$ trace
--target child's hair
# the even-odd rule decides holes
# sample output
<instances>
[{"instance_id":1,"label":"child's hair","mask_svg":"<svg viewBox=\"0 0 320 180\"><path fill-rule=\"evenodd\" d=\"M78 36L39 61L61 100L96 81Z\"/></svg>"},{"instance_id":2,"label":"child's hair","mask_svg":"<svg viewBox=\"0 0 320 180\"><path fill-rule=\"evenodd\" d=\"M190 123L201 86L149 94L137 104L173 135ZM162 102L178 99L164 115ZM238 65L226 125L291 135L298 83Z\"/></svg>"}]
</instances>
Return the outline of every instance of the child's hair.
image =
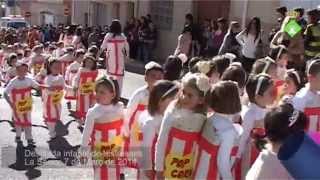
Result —
<instances>
[{"instance_id":1,"label":"child's hair","mask_svg":"<svg viewBox=\"0 0 320 180\"><path fill-rule=\"evenodd\" d=\"M95 88L96 92L97 90L100 86L103 86L107 88L112 92L115 93L115 97L111 101L114 105L118 103L120 99L119 86L116 80L113 80L109 78L104 76L105 77L102 77L98 79L97 79Z\"/></svg>"},{"instance_id":2,"label":"child's hair","mask_svg":"<svg viewBox=\"0 0 320 180\"><path fill-rule=\"evenodd\" d=\"M44 47L41 45L37 45L33 47L32 52L36 52L42 49Z\"/></svg>"},{"instance_id":3,"label":"child's hair","mask_svg":"<svg viewBox=\"0 0 320 180\"><path fill-rule=\"evenodd\" d=\"M181 60L176 56L174 56L170 55L167 59L163 66L164 72L164 79L172 81L180 79L181 73L183 66Z\"/></svg>"},{"instance_id":4,"label":"child's hair","mask_svg":"<svg viewBox=\"0 0 320 180\"><path fill-rule=\"evenodd\" d=\"M259 59L253 64L252 73L253 74L267 73L271 67L277 68L276 67L277 65L274 60L267 56L267 57L260 59Z\"/></svg>"},{"instance_id":5,"label":"child's hair","mask_svg":"<svg viewBox=\"0 0 320 180\"><path fill-rule=\"evenodd\" d=\"M8 58L7 63L11 68L13 66L12 61L16 59L17 59L17 54L15 53L10 53L9 57Z\"/></svg>"},{"instance_id":6,"label":"child's hair","mask_svg":"<svg viewBox=\"0 0 320 180\"><path fill-rule=\"evenodd\" d=\"M281 142L287 138L290 135L294 133L303 131L306 126L307 122L307 117L301 112L297 110L295 110L291 104L283 104L278 107L272 109L271 111L267 113L264 119L264 124L266 135L267 138L272 142Z\"/></svg>"},{"instance_id":7,"label":"child's hair","mask_svg":"<svg viewBox=\"0 0 320 180\"><path fill-rule=\"evenodd\" d=\"M226 114L235 114L241 111L241 105L240 98L237 85L235 82L229 81L221 81L215 84L214 84L207 96L208 105L216 112Z\"/></svg>"},{"instance_id":8,"label":"child's hair","mask_svg":"<svg viewBox=\"0 0 320 180\"><path fill-rule=\"evenodd\" d=\"M206 94L210 89L210 85L209 78L206 76L200 73L195 73L193 74L189 74L183 77L181 81L183 86L187 86L197 91L199 96L205 98ZM198 105L195 109L194 112L199 113L205 113L207 108L206 104L204 101L203 103ZM179 101L178 102L179 104Z\"/></svg>"},{"instance_id":9,"label":"child's hair","mask_svg":"<svg viewBox=\"0 0 320 180\"><path fill-rule=\"evenodd\" d=\"M255 103L256 103L255 97L257 96L255 95L260 95L262 96L267 89L272 85L273 85L273 81L271 77L269 75L265 74L260 74L256 75L252 75L250 76L246 85L246 91L250 102Z\"/></svg>"},{"instance_id":10,"label":"child's hair","mask_svg":"<svg viewBox=\"0 0 320 180\"><path fill-rule=\"evenodd\" d=\"M222 75L220 79L225 81L228 80L233 81L237 83L239 88L244 88L244 87L246 84L247 79L247 75L246 72L242 66L234 65L231 64L225 71Z\"/></svg>"},{"instance_id":11,"label":"child's hair","mask_svg":"<svg viewBox=\"0 0 320 180\"><path fill-rule=\"evenodd\" d=\"M320 59L316 59L316 60L311 61L307 69L307 75L309 75L316 76L319 72L320 74Z\"/></svg>"},{"instance_id":12,"label":"child's hair","mask_svg":"<svg viewBox=\"0 0 320 180\"><path fill-rule=\"evenodd\" d=\"M94 57L90 55L86 54L83 59L82 67L85 67L86 61L91 60L92 61L94 65L91 69L92 70L96 70L97 69L97 65L95 57Z\"/></svg>"},{"instance_id":13,"label":"child's hair","mask_svg":"<svg viewBox=\"0 0 320 180\"><path fill-rule=\"evenodd\" d=\"M283 54L287 54L288 52L287 48L283 45L281 45L275 48L270 49L269 54L268 56L274 60L277 61L280 59Z\"/></svg>"},{"instance_id":14,"label":"child's hair","mask_svg":"<svg viewBox=\"0 0 320 180\"><path fill-rule=\"evenodd\" d=\"M90 53L95 57L96 57L99 50L97 46L95 45L93 45L88 48L88 53Z\"/></svg>"},{"instance_id":15,"label":"child's hair","mask_svg":"<svg viewBox=\"0 0 320 180\"><path fill-rule=\"evenodd\" d=\"M200 60L202 61L198 61L194 68L195 68L195 72L193 73L198 73L196 72L202 73L206 75L210 78L213 73L216 72L217 72L217 68L215 63L212 61Z\"/></svg>"},{"instance_id":16,"label":"child's hair","mask_svg":"<svg viewBox=\"0 0 320 180\"><path fill-rule=\"evenodd\" d=\"M189 72L194 73L198 72L198 68L196 66L197 63L202 60L200 57L193 57L193 59L192 57L188 63L188 66Z\"/></svg>"},{"instance_id":17,"label":"child's hair","mask_svg":"<svg viewBox=\"0 0 320 180\"><path fill-rule=\"evenodd\" d=\"M149 73L150 72L153 70L162 72L164 71L160 64L157 63L153 61L150 62L145 65L145 75L147 76Z\"/></svg>"},{"instance_id":18,"label":"child's hair","mask_svg":"<svg viewBox=\"0 0 320 180\"><path fill-rule=\"evenodd\" d=\"M219 73L219 75L220 79L222 75L225 70L229 67L230 63L230 58L229 60L226 56L222 55L218 55L218 56L213 57L212 62L213 60L212 64L213 62L213 66L215 66L218 73Z\"/></svg>"},{"instance_id":19,"label":"child's hair","mask_svg":"<svg viewBox=\"0 0 320 180\"><path fill-rule=\"evenodd\" d=\"M85 50L83 49L79 49L75 52L75 56L76 58L80 57L80 56L85 54Z\"/></svg>"},{"instance_id":20,"label":"child's hair","mask_svg":"<svg viewBox=\"0 0 320 180\"><path fill-rule=\"evenodd\" d=\"M297 88L297 92L298 91L302 88L304 87L304 81L302 76L300 72L294 69L289 69L286 74L288 78L290 78L294 83Z\"/></svg>"},{"instance_id":21,"label":"child's hair","mask_svg":"<svg viewBox=\"0 0 320 180\"><path fill-rule=\"evenodd\" d=\"M160 80L156 82L152 89L150 93L149 99L148 110L149 114L153 116L156 115L156 114L159 109L159 105L160 101L164 100L169 97L174 97L178 91L179 89L177 85L174 82L166 80Z\"/></svg>"},{"instance_id":22,"label":"child's hair","mask_svg":"<svg viewBox=\"0 0 320 180\"><path fill-rule=\"evenodd\" d=\"M52 74L51 69L50 69L53 64L56 63L60 63L58 59L54 57L49 57L47 61L47 63L45 63L45 67L47 75L48 75Z\"/></svg>"},{"instance_id":23,"label":"child's hair","mask_svg":"<svg viewBox=\"0 0 320 180\"><path fill-rule=\"evenodd\" d=\"M65 48L66 53L73 53L74 52L74 48L71 46Z\"/></svg>"}]
</instances>

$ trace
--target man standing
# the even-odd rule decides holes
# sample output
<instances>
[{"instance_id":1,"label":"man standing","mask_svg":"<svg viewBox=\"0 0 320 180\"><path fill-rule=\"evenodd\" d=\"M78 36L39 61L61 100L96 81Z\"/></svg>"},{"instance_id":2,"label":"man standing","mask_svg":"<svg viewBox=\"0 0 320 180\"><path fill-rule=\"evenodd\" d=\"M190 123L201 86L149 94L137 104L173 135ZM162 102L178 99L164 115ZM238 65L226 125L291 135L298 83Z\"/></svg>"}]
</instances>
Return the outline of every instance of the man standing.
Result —
<instances>
[{"instance_id":1,"label":"man standing","mask_svg":"<svg viewBox=\"0 0 320 180\"><path fill-rule=\"evenodd\" d=\"M305 55L305 60L309 60L315 57L320 55L320 26L318 22L319 18L318 17L318 13L319 13L317 9L313 9L309 11L308 10L307 16L308 14L308 24L306 29L304 33Z\"/></svg>"}]
</instances>

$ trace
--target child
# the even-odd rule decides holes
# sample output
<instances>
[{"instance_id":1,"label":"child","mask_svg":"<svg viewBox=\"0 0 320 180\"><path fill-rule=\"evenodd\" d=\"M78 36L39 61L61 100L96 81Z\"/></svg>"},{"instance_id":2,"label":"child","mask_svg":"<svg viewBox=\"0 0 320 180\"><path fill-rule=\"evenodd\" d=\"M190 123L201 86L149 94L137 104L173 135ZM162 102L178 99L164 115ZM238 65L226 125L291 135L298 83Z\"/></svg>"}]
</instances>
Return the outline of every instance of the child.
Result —
<instances>
[{"instance_id":1,"label":"child","mask_svg":"<svg viewBox=\"0 0 320 180\"><path fill-rule=\"evenodd\" d=\"M33 73L33 76L36 76L40 71L42 67L44 67L45 58L42 54L43 50L43 47L40 45L35 46L32 50L32 54L30 58L30 66L29 66Z\"/></svg>"},{"instance_id":2,"label":"child","mask_svg":"<svg viewBox=\"0 0 320 180\"><path fill-rule=\"evenodd\" d=\"M98 180L109 179L120 179L120 168L117 162L117 156L119 152L121 152L122 143L121 132L121 128L123 123L124 113L123 104L119 102L119 94L118 87L115 81L109 79L105 77L97 80L95 89L96 95L96 99L97 103L93 107L89 109L87 114L83 133L82 138L81 149L92 149L93 151L93 155L94 179ZM114 160L115 164L108 164L109 160ZM103 161L103 164L98 164L99 161ZM104 150L103 154L100 156L98 155Z\"/></svg>"},{"instance_id":3,"label":"child","mask_svg":"<svg viewBox=\"0 0 320 180\"><path fill-rule=\"evenodd\" d=\"M106 34L101 46L101 49L106 51L106 61L107 73L119 82L120 94L122 90L122 85L124 74L124 63L127 58L129 58L129 45L126 38L122 32L121 24L120 24L119 20L113 20L110 27L110 32Z\"/></svg>"},{"instance_id":4,"label":"child","mask_svg":"<svg viewBox=\"0 0 320 180\"><path fill-rule=\"evenodd\" d=\"M61 100L63 96L63 90L65 87L65 82L63 77L60 73L61 69L61 65L59 61L55 58L50 58L47 67L46 66L47 75L44 80L44 84L50 87L50 90L46 89L42 91L43 107L43 116L46 124L47 124L49 130L49 134L52 141L56 136L55 128L57 121L61 121Z\"/></svg>"},{"instance_id":5,"label":"child","mask_svg":"<svg viewBox=\"0 0 320 180\"><path fill-rule=\"evenodd\" d=\"M57 49L54 50L53 55L54 57L59 58L64 54L64 50L63 49L64 43L61 41L57 43Z\"/></svg>"},{"instance_id":6,"label":"child","mask_svg":"<svg viewBox=\"0 0 320 180\"><path fill-rule=\"evenodd\" d=\"M209 80L205 75L198 73L185 76L182 80L182 85L181 94L178 100L171 103L165 112L163 120L160 128L159 135L156 145L155 158L155 168L158 178L179 178L188 179L192 178L193 170L193 162L196 150L196 143L198 143L202 127L206 119L205 113L206 113L205 95L209 90L211 86ZM183 162L182 166L179 162Z\"/></svg>"},{"instance_id":7,"label":"child","mask_svg":"<svg viewBox=\"0 0 320 180\"><path fill-rule=\"evenodd\" d=\"M216 65L213 61L208 61L202 60L204 61L200 61L195 65L197 68L198 72L202 73L208 75L206 76L210 79L210 83L213 84L217 83L220 79L220 74L218 72Z\"/></svg>"},{"instance_id":8,"label":"child","mask_svg":"<svg viewBox=\"0 0 320 180\"><path fill-rule=\"evenodd\" d=\"M266 106L273 104L273 82L272 78L268 75L264 74L260 74L258 75L254 75L250 77L246 86L246 91L250 102L247 108L246 108L241 112L241 116L243 121L242 127L243 126L244 131L240 139L239 150L237 154L237 158L241 158L241 163L242 168L241 170L243 178L252 163L253 163L258 154L258 152L254 145L250 141L250 134L253 133L253 135L258 134L259 130L264 128L263 123L263 119L265 115L266 111Z\"/></svg>"},{"instance_id":9,"label":"child","mask_svg":"<svg viewBox=\"0 0 320 180\"><path fill-rule=\"evenodd\" d=\"M282 98L280 102L282 103L284 102L288 102L292 101L292 99L299 90L304 87L303 77L301 76L299 72L294 69L288 69L286 73L284 82L283 87L283 94L281 98Z\"/></svg>"},{"instance_id":10,"label":"child","mask_svg":"<svg viewBox=\"0 0 320 180\"><path fill-rule=\"evenodd\" d=\"M82 129L81 125L84 123L84 119L89 108L91 108L95 103L95 96L94 92L95 80L98 74L96 60L95 58L91 56L85 55L82 64L82 66L74 77L72 85L76 91L77 92L76 107L76 115L78 119L79 126L77 127L81 130Z\"/></svg>"},{"instance_id":11,"label":"child","mask_svg":"<svg viewBox=\"0 0 320 180\"><path fill-rule=\"evenodd\" d=\"M66 53L62 56L59 59L59 60L61 63L61 73L64 77L66 70L66 69L74 60L74 55L73 57L74 49L73 47L68 47L66 48L65 49Z\"/></svg>"},{"instance_id":12,"label":"child","mask_svg":"<svg viewBox=\"0 0 320 180\"><path fill-rule=\"evenodd\" d=\"M320 93L319 95L320 87L320 60L313 60L308 67L307 72L308 84L306 84L306 87L301 89L296 95L293 99L293 104L295 108L301 111L302 111L308 116L309 120L307 130L310 131L320 131Z\"/></svg>"},{"instance_id":13,"label":"child","mask_svg":"<svg viewBox=\"0 0 320 180\"><path fill-rule=\"evenodd\" d=\"M25 63L29 64L30 63L30 59L31 51L29 48L26 48L24 51L24 57L22 61Z\"/></svg>"},{"instance_id":14,"label":"child","mask_svg":"<svg viewBox=\"0 0 320 180\"><path fill-rule=\"evenodd\" d=\"M5 79L4 79L6 83L6 84L12 79L16 76L17 72L16 71L17 55L15 53L11 53L8 58L7 65L8 63L8 69L6 71L5 75Z\"/></svg>"},{"instance_id":15,"label":"child","mask_svg":"<svg viewBox=\"0 0 320 180\"><path fill-rule=\"evenodd\" d=\"M291 123L290 120L294 111L292 105L288 104L283 104L267 113L264 119L264 123L266 134L267 142L268 142L264 149L260 153L258 157L250 169L245 179L251 180L266 179L293 179L284 167L283 167L278 159L277 154L282 142L289 136L296 132L303 131L306 124L307 120L303 113L299 113L295 123Z\"/></svg>"},{"instance_id":16,"label":"child","mask_svg":"<svg viewBox=\"0 0 320 180\"><path fill-rule=\"evenodd\" d=\"M165 80L161 80L156 82L150 93L150 96L148 102L148 109L141 113L139 118L141 123L142 137L141 149L143 156L140 161L139 165L139 169L143 171L142 175L139 177L142 179L155 179L155 171L154 167L155 159L154 155L155 151L155 146L159 132L164 112L169 104L175 97L179 89L177 85L170 81Z\"/></svg>"},{"instance_id":17,"label":"child","mask_svg":"<svg viewBox=\"0 0 320 180\"><path fill-rule=\"evenodd\" d=\"M20 62L16 64L17 73L17 77L14 78L9 82L4 91L4 95L5 99L8 103L13 111L13 120L15 125L16 133L16 143L22 143L21 137L22 129L25 133L25 137L27 141L29 146L33 146L34 144L32 136L31 125L31 118L32 104L31 89L34 88L39 89L39 84L30 78L26 76L28 69L28 65Z\"/></svg>"},{"instance_id":18,"label":"child","mask_svg":"<svg viewBox=\"0 0 320 180\"><path fill-rule=\"evenodd\" d=\"M72 85L73 80L79 69L80 69L81 65L85 52L83 49L78 49L75 54L75 61L73 62L66 68L65 79L67 85ZM65 99L69 100L73 100L76 99L76 94L73 92L75 91L67 91L65 95ZM67 104L69 111L71 108L71 102L69 101L68 100Z\"/></svg>"},{"instance_id":19,"label":"child","mask_svg":"<svg viewBox=\"0 0 320 180\"><path fill-rule=\"evenodd\" d=\"M161 66L159 64L152 61L145 65L145 80L147 84L147 85L140 88L135 91L129 101L127 105L127 110L125 116L125 122L123 132L125 136L129 138L126 142L125 147L125 152L128 152L135 147L139 146L142 140L140 136L141 132L141 127L140 127L138 122L138 118L141 112L142 112L146 109L148 105L149 93L152 89L154 84L155 83L159 80L163 79L163 70ZM136 165L133 165L134 168L136 168Z\"/></svg>"},{"instance_id":20,"label":"child","mask_svg":"<svg viewBox=\"0 0 320 180\"><path fill-rule=\"evenodd\" d=\"M267 56L267 57L260 59L254 62L251 73L256 75L262 73L268 74L273 79L277 79L277 65L275 61L271 58Z\"/></svg>"},{"instance_id":21,"label":"child","mask_svg":"<svg viewBox=\"0 0 320 180\"><path fill-rule=\"evenodd\" d=\"M204 125L201 135L199 143L198 155L196 160L196 164L194 176L194 179L235 179L235 178L231 171L232 167L231 156L236 156L237 143L242 132L242 127L238 124L234 124L233 119L235 115L241 111L241 106L237 84L231 81L221 81L213 86L207 98L209 106L214 110L214 114L210 116Z\"/></svg>"},{"instance_id":22,"label":"child","mask_svg":"<svg viewBox=\"0 0 320 180\"><path fill-rule=\"evenodd\" d=\"M242 96L243 96L244 92L244 90L247 80L247 75L244 69L241 64L237 65L236 63L232 63L223 73L221 77L221 80L224 81L228 81L228 80L236 82L238 86L237 86L239 91L239 95Z\"/></svg>"}]
</instances>

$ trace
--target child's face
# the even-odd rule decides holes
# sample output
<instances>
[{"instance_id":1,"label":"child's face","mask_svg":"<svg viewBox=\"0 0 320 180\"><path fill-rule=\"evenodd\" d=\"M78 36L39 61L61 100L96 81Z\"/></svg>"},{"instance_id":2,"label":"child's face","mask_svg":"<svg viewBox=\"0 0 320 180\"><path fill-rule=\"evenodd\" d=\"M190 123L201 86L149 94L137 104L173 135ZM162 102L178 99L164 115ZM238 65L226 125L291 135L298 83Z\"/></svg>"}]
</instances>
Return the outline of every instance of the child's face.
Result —
<instances>
[{"instance_id":1,"label":"child's face","mask_svg":"<svg viewBox=\"0 0 320 180\"><path fill-rule=\"evenodd\" d=\"M273 94L274 86L272 85L270 85L267 89L263 94L264 95L256 95L256 103L261 106L265 107L265 106L273 104L274 98L274 92Z\"/></svg>"},{"instance_id":2,"label":"child's face","mask_svg":"<svg viewBox=\"0 0 320 180\"><path fill-rule=\"evenodd\" d=\"M152 87L156 81L163 79L163 72L158 70L151 70L146 74L145 79L146 83L147 81L148 87Z\"/></svg>"},{"instance_id":3,"label":"child's face","mask_svg":"<svg viewBox=\"0 0 320 180\"><path fill-rule=\"evenodd\" d=\"M181 94L180 99L180 101L181 107L186 109L193 110L200 104L202 104L204 100L199 94L198 91L186 85L183 85Z\"/></svg>"},{"instance_id":4,"label":"child's face","mask_svg":"<svg viewBox=\"0 0 320 180\"><path fill-rule=\"evenodd\" d=\"M290 77L286 76L285 79L284 86L284 90L285 94L295 94L297 92L297 88L294 82Z\"/></svg>"},{"instance_id":5,"label":"child's face","mask_svg":"<svg viewBox=\"0 0 320 180\"><path fill-rule=\"evenodd\" d=\"M59 74L59 72L60 74L62 70L61 67L61 63L60 62L56 62L52 64L50 68L51 73L55 75Z\"/></svg>"},{"instance_id":6,"label":"child's face","mask_svg":"<svg viewBox=\"0 0 320 180\"><path fill-rule=\"evenodd\" d=\"M77 61L77 62L81 63L83 60L84 55L83 54L79 55L80 56L76 59Z\"/></svg>"},{"instance_id":7,"label":"child's face","mask_svg":"<svg viewBox=\"0 0 320 180\"><path fill-rule=\"evenodd\" d=\"M12 59L11 64L11 66L15 67L17 62L17 59L15 58L16 59Z\"/></svg>"},{"instance_id":8,"label":"child's face","mask_svg":"<svg viewBox=\"0 0 320 180\"><path fill-rule=\"evenodd\" d=\"M270 75L272 79L278 79L277 72L277 66L271 65L267 73L268 74Z\"/></svg>"},{"instance_id":9,"label":"child's face","mask_svg":"<svg viewBox=\"0 0 320 180\"><path fill-rule=\"evenodd\" d=\"M320 91L320 71L318 74L314 76L310 75L309 75L308 79L311 86L312 85L315 90Z\"/></svg>"},{"instance_id":10,"label":"child's face","mask_svg":"<svg viewBox=\"0 0 320 180\"><path fill-rule=\"evenodd\" d=\"M91 60L88 59L83 61L84 65L84 67L91 70L91 68L92 70L94 66L94 62Z\"/></svg>"},{"instance_id":11,"label":"child's face","mask_svg":"<svg viewBox=\"0 0 320 180\"><path fill-rule=\"evenodd\" d=\"M97 103L105 105L107 105L111 104L112 101L115 97L115 93L110 90L105 86L103 85L99 85L96 90L96 97Z\"/></svg>"},{"instance_id":12,"label":"child's face","mask_svg":"<svg viewBox=\"0 0 320 180\"><path fill-rule=\"evenodd\" d=\"M28 71L28 66L24 65L16 67L17 75L18 77L22 77L26 76L26 75Z\"/></svg>"}]
</instances>

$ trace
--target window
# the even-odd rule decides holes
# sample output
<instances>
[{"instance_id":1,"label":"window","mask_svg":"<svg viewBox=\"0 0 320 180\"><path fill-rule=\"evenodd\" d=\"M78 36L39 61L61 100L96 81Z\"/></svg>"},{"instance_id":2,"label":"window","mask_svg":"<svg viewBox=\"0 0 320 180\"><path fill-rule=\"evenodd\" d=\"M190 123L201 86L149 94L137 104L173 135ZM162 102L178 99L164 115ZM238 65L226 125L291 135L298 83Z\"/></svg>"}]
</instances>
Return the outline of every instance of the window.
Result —
<instances>
[{"instance_id":1,"label":"window","mask_svg":"<svg viewBox=\"0 0 320 180\"><path fill-rule=\"evenodd\" d=\"M175 3L171 0L167 0L169 1L151 1L150 3L150 7L152 19L155 25L160 29L170 30L172 29L173 17L173 3Z\"/></svg>"}]
</instances>

